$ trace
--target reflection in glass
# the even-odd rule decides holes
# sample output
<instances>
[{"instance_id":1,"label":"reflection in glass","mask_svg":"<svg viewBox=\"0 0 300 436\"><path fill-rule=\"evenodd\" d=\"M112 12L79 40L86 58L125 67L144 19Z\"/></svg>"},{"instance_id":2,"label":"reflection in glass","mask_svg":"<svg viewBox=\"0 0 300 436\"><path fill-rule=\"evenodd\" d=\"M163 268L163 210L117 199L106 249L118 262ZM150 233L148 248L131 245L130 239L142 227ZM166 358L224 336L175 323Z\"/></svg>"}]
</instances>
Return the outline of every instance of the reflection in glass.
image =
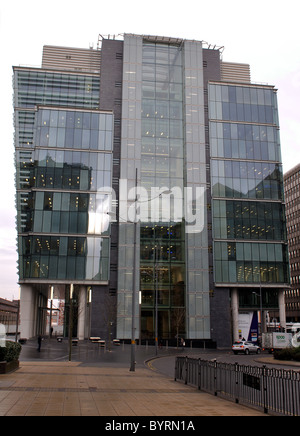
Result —
<instances>
[{"instance_id":1,"label":"reflection in glass","mask_svg":"<svg viewBox=\"0 0 300 436\"><path fill-rule=\"evenodd\" d=\"M33 236L31 237L23 237L21 259L21 265L23 272L25 278L37 277L35 278L53 279L62 278L88 280L108 280L109 244L109 238L53 236Z\"/></svg>"},{"instance_id":2,"label":"reflection in glass","mask_svg":"<svg viewBox=\"0 0 300 436\"><path fill-rule=\"evenodd\" d=\"M101 281L108 281L109 261L109 238L100 238L93 235L109 236L110 230L108 214L110 189L112 173L112 114L107 113L50 109L40 107L36 113L35 120L36 124L32 123L31 128L35 127L35 141L34 160L31 152L27 156L25 152L17 152L18 166L20 171L26 172L26 187L38 189L18 196L18 202L22 209L22 220L18 220L18 231L33 231L37 236L30 237L22 236L23 253L20 265L20 278L96 280ZM80 235L71 237L65 235ZM44 236L54 234L58 236ZM100 190L101 194L95 192Z\"/></svg>"},{"instance_id":3,"label":"reflection in glass","mask_svg":"<svg viewBox=\"0 0 300 436\"><path fill-rule=\"evenodd\" d=\"M141 185L147 189L151 199L151 188L155 186L162 187L184 186L183 161L183 106L181 52L178 47L159 44L152 44L144 43L143 48L142 105L142 145L141 168ZM156 309L155 304L157 291L158 313L158 335L162 338L174 337L176 333L175 310L181 310L182 314L180 326L180 334L185 334L185 237L183 223L165 222L160 225L148 223L141 223L141 249L140 253L141 271L142 311L141 316L141 330L143 338L154 338L155 328Z\"/></svg>"},{"instance_id":4,"label":"reflection in glass","mask_svg":"<svg viewBox=\"0 0 300 436\"><path fill-rule=\"evenodd\" d=\"M287 248L282 242L286 240L285 211L283 202L283 180L278 129L276 91L271 87L223 85L210 84L209 90L210 137L211 145L211 176L213 203L214 271L216 283L287 283L289 279ZM267 245L261 241L268 241Z\"/></svg>"}]
</instances>

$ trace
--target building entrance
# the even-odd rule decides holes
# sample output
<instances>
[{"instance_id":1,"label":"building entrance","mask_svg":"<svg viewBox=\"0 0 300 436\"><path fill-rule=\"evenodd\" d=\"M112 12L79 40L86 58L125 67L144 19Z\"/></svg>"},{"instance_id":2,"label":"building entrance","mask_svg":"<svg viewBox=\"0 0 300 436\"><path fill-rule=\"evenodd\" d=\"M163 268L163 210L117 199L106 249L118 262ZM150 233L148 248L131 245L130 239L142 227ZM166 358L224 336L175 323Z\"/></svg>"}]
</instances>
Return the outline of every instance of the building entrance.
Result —
<instances>
[{"instance_id":1,"label":"building entrance","mask_svg":"<svg viewBox=\"0 0 300 436\"><path fill-rule=\"evenodd\" d=\"M59 336L68 337L71 331L72 337L76 337L83 339L89 336L90 326L90 302L87 296L89 288L79 285L66 285L62 284L54 285L42 284L44 285L22 285L21 290L21 336L29 339L39 335L51 337L55 337Z\"/></svg>"}]
</instances>

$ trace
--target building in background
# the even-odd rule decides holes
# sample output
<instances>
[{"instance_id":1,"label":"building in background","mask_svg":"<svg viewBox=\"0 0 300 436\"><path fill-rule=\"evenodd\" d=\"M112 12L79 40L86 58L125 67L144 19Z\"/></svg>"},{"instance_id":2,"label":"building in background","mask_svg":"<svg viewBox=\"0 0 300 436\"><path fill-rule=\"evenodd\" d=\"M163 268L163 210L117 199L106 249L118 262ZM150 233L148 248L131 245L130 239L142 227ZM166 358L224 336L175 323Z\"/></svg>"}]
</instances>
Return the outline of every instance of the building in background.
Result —
<instances>
[{"instance_id":1,"label":"building in background","mask_svg":"<svg viewBox=\"0 0 300 436\"><path fill-rule=\"evenodd\" d=\"M11 301L6 299L0 298L0 326L4 327L5 333L5 337L9 339L14 339L16 336L16 329L19 324L18 316L19 314L19 304L17 300ZM19 333L19 328L18 331Z\"/></svg>"},{"instance_id":2,"label":"building in background","mask_svg":"<svg viewBox=\"0 0 300 436\"><path fill-rule=\"evenodd\" d=\"M290 289L286 291L286 308L287 320L290 322L299 322L300 318L300 163L291 170L284 174L284 184L286 207L287 230L289 249L291 284Z\"/></svg>"},{"instance_id":3,"label":"building in background","mask_svg":"<svg viewBox=\"0 0 300 436\"><path fill-rule=\"evenodd\" d=\"M72 284L75 290L71 302L76 308L77 318L73 333L81 338L92 336L108 337L109 330L120 339L131 339L133 310L135 317L135 337L142 340L175 340L179 336L189 340L227 346L241 334L241 321L247 313L253 321L261 310L262 329L265 312L272 308L280 311L281 320L285 322L284 292L289 283L289 274L276 90L273 86L251 84L249 65L222 62L222 48L207 46L201 42L166 37L125 34L123 40L101 39L98 50L45 46L41 70L14 66L16 177L17 187L19 271L21 288L21 316L23 336L33 336L45 329L45 315L51 298L66 300L65 332L67 328ZM257 327L249 325L249 339L258 335Z\"/></svg>"}]
</instances>

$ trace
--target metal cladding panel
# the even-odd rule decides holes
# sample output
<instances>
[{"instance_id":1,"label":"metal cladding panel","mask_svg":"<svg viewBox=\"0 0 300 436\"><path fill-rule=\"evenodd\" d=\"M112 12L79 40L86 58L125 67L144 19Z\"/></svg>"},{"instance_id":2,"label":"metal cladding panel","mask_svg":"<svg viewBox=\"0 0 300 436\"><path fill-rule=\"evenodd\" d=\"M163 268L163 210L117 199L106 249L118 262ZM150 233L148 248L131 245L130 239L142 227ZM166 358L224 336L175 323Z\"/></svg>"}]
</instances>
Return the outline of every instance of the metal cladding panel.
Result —
<instances>
[{"instance_id":1,"label":"metal cladding panel","mask_svg":"<svg viewBox=\"0 0 300 436\"><path fill-rule=\"evenodd\" d=\"M100 69L101 51L92 49L84 49L65 47L48 46L44 46L43 49L42 68L48 69L69 70L73 70L87 72L99 73Z\"/></svg>"},{"instance_id":2,"label":"metal cladding panel","mask_svg":"<svg viewBox=\"0 0 300 436\"><path fill-rule=\"evenodd\" d=\"M248 64L234 63L225 62L221 62L221 80L227 82L232 82L251 83L250 71L250 67Z\"/></svg>"}]
</instances>

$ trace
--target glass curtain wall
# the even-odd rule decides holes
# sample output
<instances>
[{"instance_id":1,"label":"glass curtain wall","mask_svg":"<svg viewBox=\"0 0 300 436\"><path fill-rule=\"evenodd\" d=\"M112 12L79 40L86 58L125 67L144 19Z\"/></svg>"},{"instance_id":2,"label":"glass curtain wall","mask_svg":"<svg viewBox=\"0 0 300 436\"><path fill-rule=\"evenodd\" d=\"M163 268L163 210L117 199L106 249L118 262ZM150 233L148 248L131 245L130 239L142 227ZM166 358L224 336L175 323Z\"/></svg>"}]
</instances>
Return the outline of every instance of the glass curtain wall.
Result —
<instances>
[{"instance_id":1,"label":"glass curtain wall","mask_svg":"<svg viewBox=\"0 0 300 436\"><path fill-rule=\"evenodd\" d=\"M273 87L247 86L238 86L223 84L210 84L209 89L210 140L211 146L211 172L213 208L214 254L214 271L216 284L229 283L257 283L287 283L289 279L288 266L288 252L286 242L286 231L283 192L283 182L280 147L276 92Z\"/></svg>"},{"instance_id":2,"label":"glass curtain wall","mask_svg":"<svg viewBox=\"0 0 300 436\"><path fill-rule=\"evenodd\" d=\"M24 221L26 232L33 232L34 236L20 236L20 261L22 278L29 279L36 278L58 280L68 279L100 281L108 281L109 259L109 218L106 213L109 210L112 160L112 133L113 115L96 112L86 112L45 108L40 107L36 115L35 142L35 159L31 164L18 161L18 167L22 170L25 164L31 176L25 181L29 191L27 199L22 205L22 210L26 210L26 221Z\"/></svg>"},{"instance_id":3,"label":"glass curtain wall","mask_svg":"<svg viewBox=\"0 0 300 436\"><path fill-rule=\"evenodd\" d=\"M127 34L124 38L122 101L121 165L119 221L118 306L117 335L121 338L131 338L132 314L132 294L136 292L135 322L136 328L136 337L155 339L156 313L158 313L158 339L171 338L175 340L175 336L197 339L210 337L209 273L206 207L206 166L202 43L194 41L171 40ZM137 245L133 245L134 225L128 213L133 210L136 169L139 192L138 204ZM184 205L189 211L189 220L184 218ZM136 264L134 265L134 250L136 250ZM172 194L163 194L171 190ZM134 272L136 277L134 290ZM190 190L187 197L186 189Z\"/></svg>"},{"instance_id":4,"label":"glass curtain wall","mask_svg":"<svg viewBox=\"0 0 300 436\"><path fill-rule=\"evenodd\" d=\"M20 280L40 281L73 280L95 282L106 282L109 278L109 256L110 236L109 219L107 215L110 205L112 169L113 117L112 113L99 112L99 76L92 75L50 72L42 70L16 68L14 74L16 172L19 246L19 268Z\"/></svg>"},{"instance_id":5,"label":"glass curtain wall","mask_svg":"<svg viewBox=\"0 0 300 436\"><path fill-rule=\"evenodd\" d=\"M170 209L170 218L162 220L163 206L161 199L155 202L157 220L153 221L153 202L159 194L154 194L153 187L168 190L179 187L183 193L184 181L184 150L183 127L183 93L182 52L178 46L157 43L143 42L142 72L142 108L141 177L141 186L147 190L149 196L144 200L149 202L149 215L142 220L140 231L140 275L141 297L141 339L153 339L155 335L156 315L158 327L158 339L174 338L178 334L184 337L186 320L185 303L185 227L183 222L175 222L172 218L172 205Z\"/></svg>"}]
</instances>

